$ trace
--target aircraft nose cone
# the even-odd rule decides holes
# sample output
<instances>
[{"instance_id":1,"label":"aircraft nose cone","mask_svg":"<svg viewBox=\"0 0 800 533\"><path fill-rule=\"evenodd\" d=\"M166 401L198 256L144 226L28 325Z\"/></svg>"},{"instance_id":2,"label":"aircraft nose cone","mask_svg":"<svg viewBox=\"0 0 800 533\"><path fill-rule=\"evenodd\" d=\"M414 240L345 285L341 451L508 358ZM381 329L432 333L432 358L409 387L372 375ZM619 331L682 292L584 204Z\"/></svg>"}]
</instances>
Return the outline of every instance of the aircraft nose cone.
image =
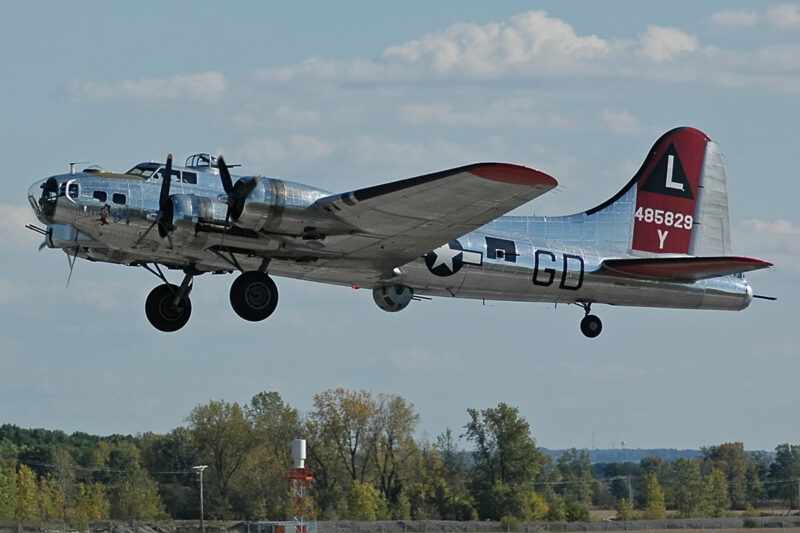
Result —
<instances>
[{"instance_id":1,"label":"aircraft nose cone","mask_svg":"<svg viewBox=\"0 0 800 533\"><path fill-rule=\"evenodd\" d=\"M30 203L32 208L37 215L41 212L41 208L39 204L39 199L43 192L44 185L46 181L45 179L35 181L29 188L27 195L29 203Z\"/></svg>"},{"instance_id":2,"label":"aircraft nose cone","mask_svg":"<svg viewBox=\"0 0 800 533\"><path fill-rule=\"evenodd\" d=\"M28 200L34 212L39 220L46 223L51 220L54 214L56 206L59 186L58 181L53 177L40 180L33 183L28 190Z\"/></svg>"}]
</instances>

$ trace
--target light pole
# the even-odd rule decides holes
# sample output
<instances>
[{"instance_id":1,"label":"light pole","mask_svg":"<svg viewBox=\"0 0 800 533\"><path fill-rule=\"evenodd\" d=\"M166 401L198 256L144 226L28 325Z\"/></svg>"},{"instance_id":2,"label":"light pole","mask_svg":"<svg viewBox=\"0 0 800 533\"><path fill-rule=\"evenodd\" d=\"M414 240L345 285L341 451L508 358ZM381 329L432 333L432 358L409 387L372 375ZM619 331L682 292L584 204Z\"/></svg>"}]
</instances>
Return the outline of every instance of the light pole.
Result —
<instances>
[{"instance_id":1,"label":"light pole","mask_svg":"<svg viewBox=\"0 0 800 533\"><path fill-rule=\"evenodd\" d=\"M200 501L201 529L201 533L205 533L204 514L204 507L203 484L203 474L204 470L209 467L206 465L199 465L191 468L198 473L200 478Z\"/></svg>"}]
</instances>

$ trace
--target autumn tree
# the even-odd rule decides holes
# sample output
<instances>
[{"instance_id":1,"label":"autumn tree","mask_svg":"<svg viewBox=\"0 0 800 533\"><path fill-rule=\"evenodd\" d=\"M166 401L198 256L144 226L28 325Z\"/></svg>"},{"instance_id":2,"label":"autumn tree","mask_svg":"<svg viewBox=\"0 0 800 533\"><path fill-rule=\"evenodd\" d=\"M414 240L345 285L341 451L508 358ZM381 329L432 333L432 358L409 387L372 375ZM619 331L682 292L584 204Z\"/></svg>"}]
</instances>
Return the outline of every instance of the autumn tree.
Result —
<instances>
[{"instance_id":1,"label":"autumn tree","mask_svg":"<svg viewBox=\"0 0 800 533\"><path fill-rule=\"evenodd\" d=\"M52 475L40 478L38 489L40 515L42 520L46 522L58 521L62 521L66 520L67 514L67 503L62 484L57 477Z\"/></svg>"},{"instance_id":2,"label":"autumn tree","mask_svg":"<svg viewBox=\"0 0 800 533\"><path fill-rule=\"evenodd\" d=\"M208 461L210 468L209 480L216 490L217 499L214 512L217 516L225 516L229 514L231 481L246 461L249 453L255 445L254 433L244 411L238 403L230 403L223 401L212 401L194 408L189 418L190 428L194 443L203 459Z\"/></svg>"},{"instance_id":3,"label":"autumn tree","mask_svg":"<svg viewBox=\"0 0 800 533\"><path fill-rule=\"evenodd\" d=\"M319 393L314 396L314 408L309 417L319 430L319 436L329 443L352 482L364 483L374 460L374 449L376 438L375 418L378 410L378 405L372 394L366 391L352 391L340 388Z\"/></svg>"},{"instance_id":4,"label":"autumn tree","mask_svg":"<svg viewBox=\"0 0 800 533\"><path fill-rule=\"evenodd\" d=\"M388 518L388 507L381 493L374 486L369 483L363 483L355 481L350 488L347 504L347 514L349 519L364 521L373 521Z\"/></svg>"},{"instance_id":5,"label":"autumn tree","mask_svg":"<svg viewBox=\"0 0 800 533\"><path fill-rule=\"evenodd\" d=\"M386 395L380 397L379 406L376 412L375 431L375 443L372 447L376 470L377 486L390 506L396 505L401 494L405 482L408 476L407 467L416 450L416 444L414 440L414 433L419 417L412 404L399 396Z\"/></svg>"},{"instance_id":6,"label":"autumn tree","mask_svg":"<svg viewBox=\"0 0 800 533\"><path fill-rule=\"evenodd\" d=\"M16 517L17 485L17 476L15 468L13 464L9 462L0 462L0 520L12 520Z\"/></svg>"},{"instance_id":7,"label":"autumn tree","mask_svg":"<svg viewBox=\"0 0 800 533\"><path fill-rule=\"evenodd\" d=\"M38 520L39 516L37 485L36 475L27 465L23 464L19 466L16 479L16 508L15 519L20 522L29 522Z\"/></svg>"},{"instance_id":8,"label":"autumn tree","mask_svg":"<svg viewBox=\"0 0 800 533\"><path fill-rule=\"evenodd\" d=\"M732 442L709 447L702 450L708 473L714 468L720 469L725 475L729 491L729 496L732 507L736 509L744 509L748 500L748 467L750 462L744 449L744 444L740 442Z\"/></svg>"},{"instance_id":9,"label":"autumn tree","mask_svg":"<svg viewBox=\"0 0 800 533\"><path fill-rule=\"evenodd\" d=\"M75 500L68 510L68 520L71 524L85 529L90 522L108 519L110 510L110 504L107 496L105 487L100 483L91 483L89 484L81 483L77 486Z\"/></svg>"},{"instance_id":10,"label":"autumn tree","mask_svg":"<svg viewBox=\"0 0 800 533\"><path fill-rule=\"evenodd\" d=\"M652 520L663 519L666 515L666 510L664 493L656 475L652 472L646 475L645 494L645 505L644 518Z\"/></svg>"}]
</instances>

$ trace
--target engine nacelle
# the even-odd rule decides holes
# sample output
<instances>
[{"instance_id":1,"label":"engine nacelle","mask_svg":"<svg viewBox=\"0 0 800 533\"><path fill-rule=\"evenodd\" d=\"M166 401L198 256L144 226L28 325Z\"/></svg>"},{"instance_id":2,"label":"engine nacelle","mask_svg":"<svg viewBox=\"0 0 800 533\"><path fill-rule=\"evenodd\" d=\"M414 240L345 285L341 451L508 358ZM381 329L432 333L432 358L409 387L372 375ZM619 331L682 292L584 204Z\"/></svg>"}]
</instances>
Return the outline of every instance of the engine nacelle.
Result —
<instances>
[{"instance_id":1,"label":"engine nacelle","mask_svg":"<svg viewBox=\"0 0 800 533\"><path fill-rule=\"evenodd\" d=\"M276 207L284 205L286 196L285 187L281 181L260 177L242 178L235 185L234 196L242 197L234 205L230 216L237 226L255 231L261 230L275 213Z\"/></svg>"},{"instance_id":2,"label":"engine nacelle","mask_svg":"<svg viewBox=\"0 0 800 533\"><path fill-rule=\"evenodd\" d=\"M407 286L401 285L386 285L373 288L373 298L377 306L383 310L389 312L395 312L400 311L407 307L413 297L413 289Z\"/></svg>"},{"instance_id":3,"label":"engine nacelle","mask_svg":"<svg viewBox=\"0 0 800 533\"><path fill-rule=\"evenodd\" d=\"M196 225L201 222L223 226L228 205L224 202L191 194L175 194L170 197L172 204L172 224L174 229L171 233L171 238L179 244L186 244L194 240L196 236Z\"/></svg>"}]
</instances>

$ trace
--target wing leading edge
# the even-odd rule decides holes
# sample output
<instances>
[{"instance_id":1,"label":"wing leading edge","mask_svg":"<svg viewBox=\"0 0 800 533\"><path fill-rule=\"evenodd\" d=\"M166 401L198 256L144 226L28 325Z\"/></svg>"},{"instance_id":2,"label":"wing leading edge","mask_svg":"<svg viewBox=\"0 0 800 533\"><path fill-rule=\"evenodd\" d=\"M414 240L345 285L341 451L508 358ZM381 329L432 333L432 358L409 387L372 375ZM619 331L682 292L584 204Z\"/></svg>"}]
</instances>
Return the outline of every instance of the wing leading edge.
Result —
<instances>
[{"instance_id":1,"label":"wing leading edge","mask_svg":"<svg viewBox=\"0 0 800 533\"><path fill-rule=\"evenodd\" d=\"M557 186L557 181L548 175L524 166L502 163L480 163L329 196L319 200L313 205L354 228L350 235L329 237L324 244L328 251L336 250L344 258L369 261L382 266L398 266L414 259L444 243L463 235L524 204Z\"/></svg>"}]
</instances>

